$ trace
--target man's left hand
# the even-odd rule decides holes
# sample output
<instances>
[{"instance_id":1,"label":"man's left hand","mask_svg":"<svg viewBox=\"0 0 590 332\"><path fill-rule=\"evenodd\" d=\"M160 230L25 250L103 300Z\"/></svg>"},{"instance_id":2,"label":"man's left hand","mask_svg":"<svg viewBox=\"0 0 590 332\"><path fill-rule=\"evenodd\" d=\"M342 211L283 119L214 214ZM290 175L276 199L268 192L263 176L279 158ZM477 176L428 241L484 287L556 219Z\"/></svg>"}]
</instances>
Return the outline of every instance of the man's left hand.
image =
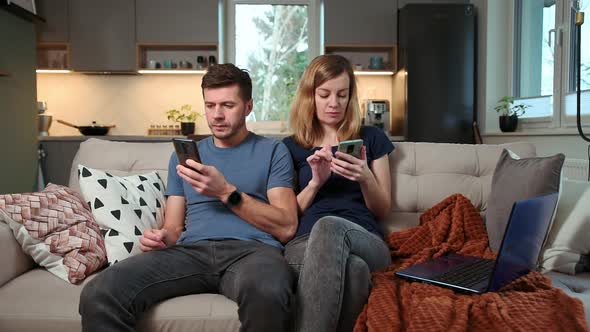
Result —
<instances>
[{"instance_id":1,"label":"man's left hand","mask_svg":"<svg viewBox=\"0 0 590 332\"><path fill-rule=\"evenodd\" d=\"M186 164L195 170L179 165L177 165L177 172L179 176L190 184L196 192L202 195L220 199L223 203L232 191L234 191L236 187L228 183L222 173L213 166L208 165L204 165L193 160L189 159Z\"/></svg>"}]
</instances>

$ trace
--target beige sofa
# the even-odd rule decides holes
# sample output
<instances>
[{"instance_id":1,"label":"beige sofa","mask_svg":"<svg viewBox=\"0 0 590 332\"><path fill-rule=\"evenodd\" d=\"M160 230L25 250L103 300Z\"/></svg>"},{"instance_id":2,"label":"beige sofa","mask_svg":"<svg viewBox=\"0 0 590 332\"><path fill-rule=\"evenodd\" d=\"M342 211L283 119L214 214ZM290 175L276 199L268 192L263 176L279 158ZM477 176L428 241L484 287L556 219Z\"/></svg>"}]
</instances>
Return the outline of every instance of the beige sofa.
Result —
<instances>
[{"instance_id":1,"label":"beige sofa","mask_svg":"<svg viewBox=\"0 0 590 332\"><path fill-rule=\"evenodd\" d=\"M389 232L417 225L419 214L449 195L457 192L466 195L484 214L491 187L491 180L497 160L503 147L508 147L521 157L535 156L535 147L527 143L516 143L505 145L466 145L415 143L396 143L396 149L391 156L393 210L383 227ZM24 254L7 226L0 222L0 331L79 331L81 326L78 311L79 294L85 282L80 285L71 285L38 267ZM239 329L236 304L221 295L211 294L200 294L171 299L160 303L142 319L138 331L235 331ZM126 143L90 139L82 144L74 160L70 180L70 187L78 189L76 165L80 163L93 168L108 170L111 174L122 175L142 173L153 170L161 172L162 178L166 180L168 159L173 150L171 143ZM587 308L590 304L590 272L573 277L558 273L550 273L555 285L569 294L582 300ZM590 322L590 315L587 309L586 318Z\"/></svg>"}]
</instances>

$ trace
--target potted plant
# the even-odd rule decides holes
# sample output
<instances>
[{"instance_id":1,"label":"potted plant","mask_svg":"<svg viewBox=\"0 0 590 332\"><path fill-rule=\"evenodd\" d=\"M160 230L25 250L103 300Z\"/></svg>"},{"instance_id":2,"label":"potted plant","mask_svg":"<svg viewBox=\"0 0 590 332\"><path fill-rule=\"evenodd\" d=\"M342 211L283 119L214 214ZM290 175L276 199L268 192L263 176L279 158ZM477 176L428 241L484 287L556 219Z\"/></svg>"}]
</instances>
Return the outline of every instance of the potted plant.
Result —
<instances>
[{"instance_id":1,"label":"potted plant","mask_svg":"<svg viewBox=\"0 0 590 332\"><path fill-rule=\"evenodd\" d=\"M167 119L181 124L181 133L186 136L195 133L195 122L200 115L195 111L192 110L192 106L188 104L184 104L178 109L171 109L166 111Z\"/></svg>"},{"instance_id":2,"label":"potted plant","mask_svg":"<svg viewBox=\"0 0 590 332\"><path fill-rule=\"evenodd\" d=\"M515 104L515 98L510 96L506 96L498 100L496 107L494 109L500 114L499 119L499 125L502 132L513 132L516 130L518 122L518 117L524 115L526 110L531 105L521 104Z\"/></svg>"}]
</instances>

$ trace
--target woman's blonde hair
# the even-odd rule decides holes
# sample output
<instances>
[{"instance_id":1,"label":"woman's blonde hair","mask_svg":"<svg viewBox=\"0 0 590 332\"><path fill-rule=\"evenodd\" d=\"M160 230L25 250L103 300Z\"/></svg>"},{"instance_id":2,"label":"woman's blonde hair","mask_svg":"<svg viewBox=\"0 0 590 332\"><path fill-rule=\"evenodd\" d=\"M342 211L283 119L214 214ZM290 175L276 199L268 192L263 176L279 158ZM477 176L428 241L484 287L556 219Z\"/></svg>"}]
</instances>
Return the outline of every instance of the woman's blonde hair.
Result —
<instances>
[{"instance_id":1,"label":"woman's blonde hair","mask_svg":"<svg viewBox=\"0 0 590 332\"><path fill-rule=\"evenodd\" d=\"M339 141L358 138L360 135L361 119L357 94L357 86L353 70L349 61L345 58L339 55L322 55L313 59L304 72L291 106L291 111L289 116L290 128L293 133L295 142L306 148L310 148L323 138L323 132L316 114L315 99L315 89L327 81L335 78L345 73L349 76L349 98L343 121L338 128L337 135Z\"/></svg>"}]
</instances>

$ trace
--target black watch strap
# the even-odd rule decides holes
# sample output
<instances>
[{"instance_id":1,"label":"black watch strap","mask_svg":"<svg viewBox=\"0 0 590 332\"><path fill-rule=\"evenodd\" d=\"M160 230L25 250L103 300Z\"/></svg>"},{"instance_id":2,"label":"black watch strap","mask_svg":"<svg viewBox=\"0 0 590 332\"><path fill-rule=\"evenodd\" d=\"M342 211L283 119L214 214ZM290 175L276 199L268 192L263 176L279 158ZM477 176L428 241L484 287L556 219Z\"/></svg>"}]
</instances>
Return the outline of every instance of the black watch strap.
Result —
<instances>
[{"instance_id":1,"label":"black watch strap","mask_svg":"<svg viewBox=\"0 0 590 332\"><path fill-rule=\"evenodd\" d=\"M236 189L228 196L227 203L225 203L229 206L236 206L240 204L242 200L242 196L240 191Z\"/></svg>"}]
</instances>

